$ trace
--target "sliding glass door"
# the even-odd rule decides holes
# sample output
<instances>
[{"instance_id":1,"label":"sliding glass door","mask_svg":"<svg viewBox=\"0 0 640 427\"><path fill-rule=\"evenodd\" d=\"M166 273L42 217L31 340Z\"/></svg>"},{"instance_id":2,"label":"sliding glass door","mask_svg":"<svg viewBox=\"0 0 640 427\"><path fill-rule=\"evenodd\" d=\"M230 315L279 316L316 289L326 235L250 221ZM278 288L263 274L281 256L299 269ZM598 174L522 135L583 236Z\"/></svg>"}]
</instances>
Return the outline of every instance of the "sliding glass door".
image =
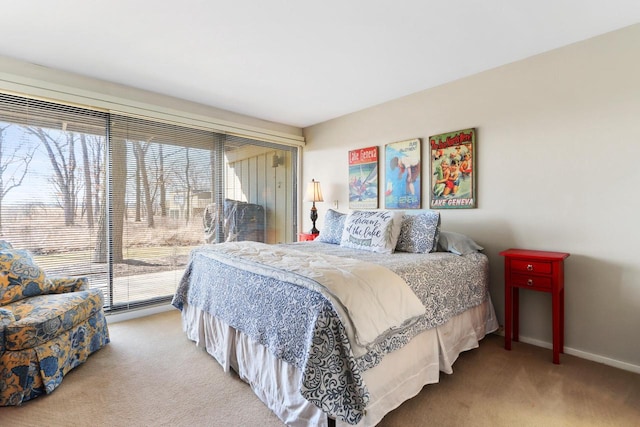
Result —
<instances>
[{"instance_id":1,"label":"sliding glass door","mask_svg":"<svg viewBox=\"0 0 640 427\"><path fill-rule=\"evenodd\" d=\"M49 275L89 276L91 286L104 291L107 311L133 308L171 299L184 269L191 249L206 242L212 243L233 240L252 240L270 243L294 241L296 228L296 148L141 118L112 114L8 95L0 95L0 238L11 242L14 247L28 249Z\"/></svg>"}]
</instances>

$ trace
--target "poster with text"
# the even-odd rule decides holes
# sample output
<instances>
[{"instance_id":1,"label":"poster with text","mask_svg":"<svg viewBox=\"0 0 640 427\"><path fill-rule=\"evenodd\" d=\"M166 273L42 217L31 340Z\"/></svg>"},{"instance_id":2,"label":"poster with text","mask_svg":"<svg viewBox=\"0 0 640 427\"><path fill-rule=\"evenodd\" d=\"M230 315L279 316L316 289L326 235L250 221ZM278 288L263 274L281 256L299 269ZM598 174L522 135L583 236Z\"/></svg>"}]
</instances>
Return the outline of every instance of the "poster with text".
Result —
<instances>
[{"instance_id":1,"label":"poster with text","mask_svg":"<svg viewBox=\"0 0 640 427\"><path fill-rule=\"evenodd\" d=\"M410 139L412 140L401 141L388 144L385 147L385 207L391 209L419 209L421 205L421 148L419 139Z\"/></svg>"},{"instance_id":2,"label":"poster with text","mask_svg":"<svg viewBox=\"0 0 640 427\"><path fill-rule=\"evenodd\" d=\"M476 132L474 128L432 136L429 139L431 165L430 186L431 190L430 205L431 209L452 209L475 208L477 204L476 195L476 182L475 178L477 171L475 161Z\"/></svg>"},{"instance_id":3,"label":"poster with text","mask_svg":"<svg viewBox=\"0 0 640 427\"><path fill-rule=\"evenodd\" d=\"M374 209L378 208L378 147L369 147L361 149L349 151L349 209Z\"/></svg>"}]
</instances>

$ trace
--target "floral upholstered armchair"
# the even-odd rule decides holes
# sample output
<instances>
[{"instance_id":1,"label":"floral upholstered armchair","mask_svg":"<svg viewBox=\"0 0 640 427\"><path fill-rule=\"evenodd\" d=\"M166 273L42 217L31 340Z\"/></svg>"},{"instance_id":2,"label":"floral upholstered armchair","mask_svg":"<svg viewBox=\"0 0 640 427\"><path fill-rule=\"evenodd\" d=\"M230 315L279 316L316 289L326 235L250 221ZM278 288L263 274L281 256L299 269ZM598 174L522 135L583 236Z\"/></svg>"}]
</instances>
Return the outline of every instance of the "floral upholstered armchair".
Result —
<instances>
[{"instance_id":1,"label":"floral upholstered armchair","mask_svg":"<svg viewBox=\"0 0 640 427\"><path fill-rule=\"evenodd\" d=\"M51 393L61 382L64 375L75 367L86 361L89 355L109 343L108 329L103 309L104 299L101 291L88 288L88 280L84 278L49 278L35 263L28 251L14 249L9 242L0 240L0 406L18 405L45 393Z\"/></svg>"}]
</instances>

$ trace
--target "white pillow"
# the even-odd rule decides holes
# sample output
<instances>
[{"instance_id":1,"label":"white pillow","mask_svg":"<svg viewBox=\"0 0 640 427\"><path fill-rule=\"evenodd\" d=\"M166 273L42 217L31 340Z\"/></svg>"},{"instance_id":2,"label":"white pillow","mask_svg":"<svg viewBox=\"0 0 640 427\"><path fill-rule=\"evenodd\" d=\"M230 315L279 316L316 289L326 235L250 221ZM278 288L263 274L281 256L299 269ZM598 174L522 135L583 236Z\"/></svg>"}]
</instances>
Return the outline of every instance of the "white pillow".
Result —
<instances>
[{"instance_id":1,"label":"white pillow","mask_svg":"<svg viewBox=\"0 0 640 427\"><path fill-rule=\"evenodd\" d=\"M380 210L382 211L355 211L349 214L346 218L341 240L340 245L346 247L381 253L392 253L395 249L397 242L404 212L400 211Z\"/></svg>"}]
</instances>

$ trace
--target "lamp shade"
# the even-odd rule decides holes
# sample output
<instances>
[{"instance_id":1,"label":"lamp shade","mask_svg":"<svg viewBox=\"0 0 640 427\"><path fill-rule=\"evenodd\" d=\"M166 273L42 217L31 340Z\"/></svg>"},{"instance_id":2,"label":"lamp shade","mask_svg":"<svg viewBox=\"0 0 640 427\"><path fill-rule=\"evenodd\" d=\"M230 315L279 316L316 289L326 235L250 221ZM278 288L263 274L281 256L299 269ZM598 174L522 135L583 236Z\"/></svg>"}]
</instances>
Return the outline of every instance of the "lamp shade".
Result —
<instances>
[{"instance_id":1,"label":"lamp shade","mask_svg":"<svg viewBox=\"0 0 640 427\"><path fill-rule=\"evenodd\" d=\"M316 202L323 202L323 197L320 185L320 182L313 180L308 184L306 193L305 197L305 201Z\"/></svg>"}]
</instances>

